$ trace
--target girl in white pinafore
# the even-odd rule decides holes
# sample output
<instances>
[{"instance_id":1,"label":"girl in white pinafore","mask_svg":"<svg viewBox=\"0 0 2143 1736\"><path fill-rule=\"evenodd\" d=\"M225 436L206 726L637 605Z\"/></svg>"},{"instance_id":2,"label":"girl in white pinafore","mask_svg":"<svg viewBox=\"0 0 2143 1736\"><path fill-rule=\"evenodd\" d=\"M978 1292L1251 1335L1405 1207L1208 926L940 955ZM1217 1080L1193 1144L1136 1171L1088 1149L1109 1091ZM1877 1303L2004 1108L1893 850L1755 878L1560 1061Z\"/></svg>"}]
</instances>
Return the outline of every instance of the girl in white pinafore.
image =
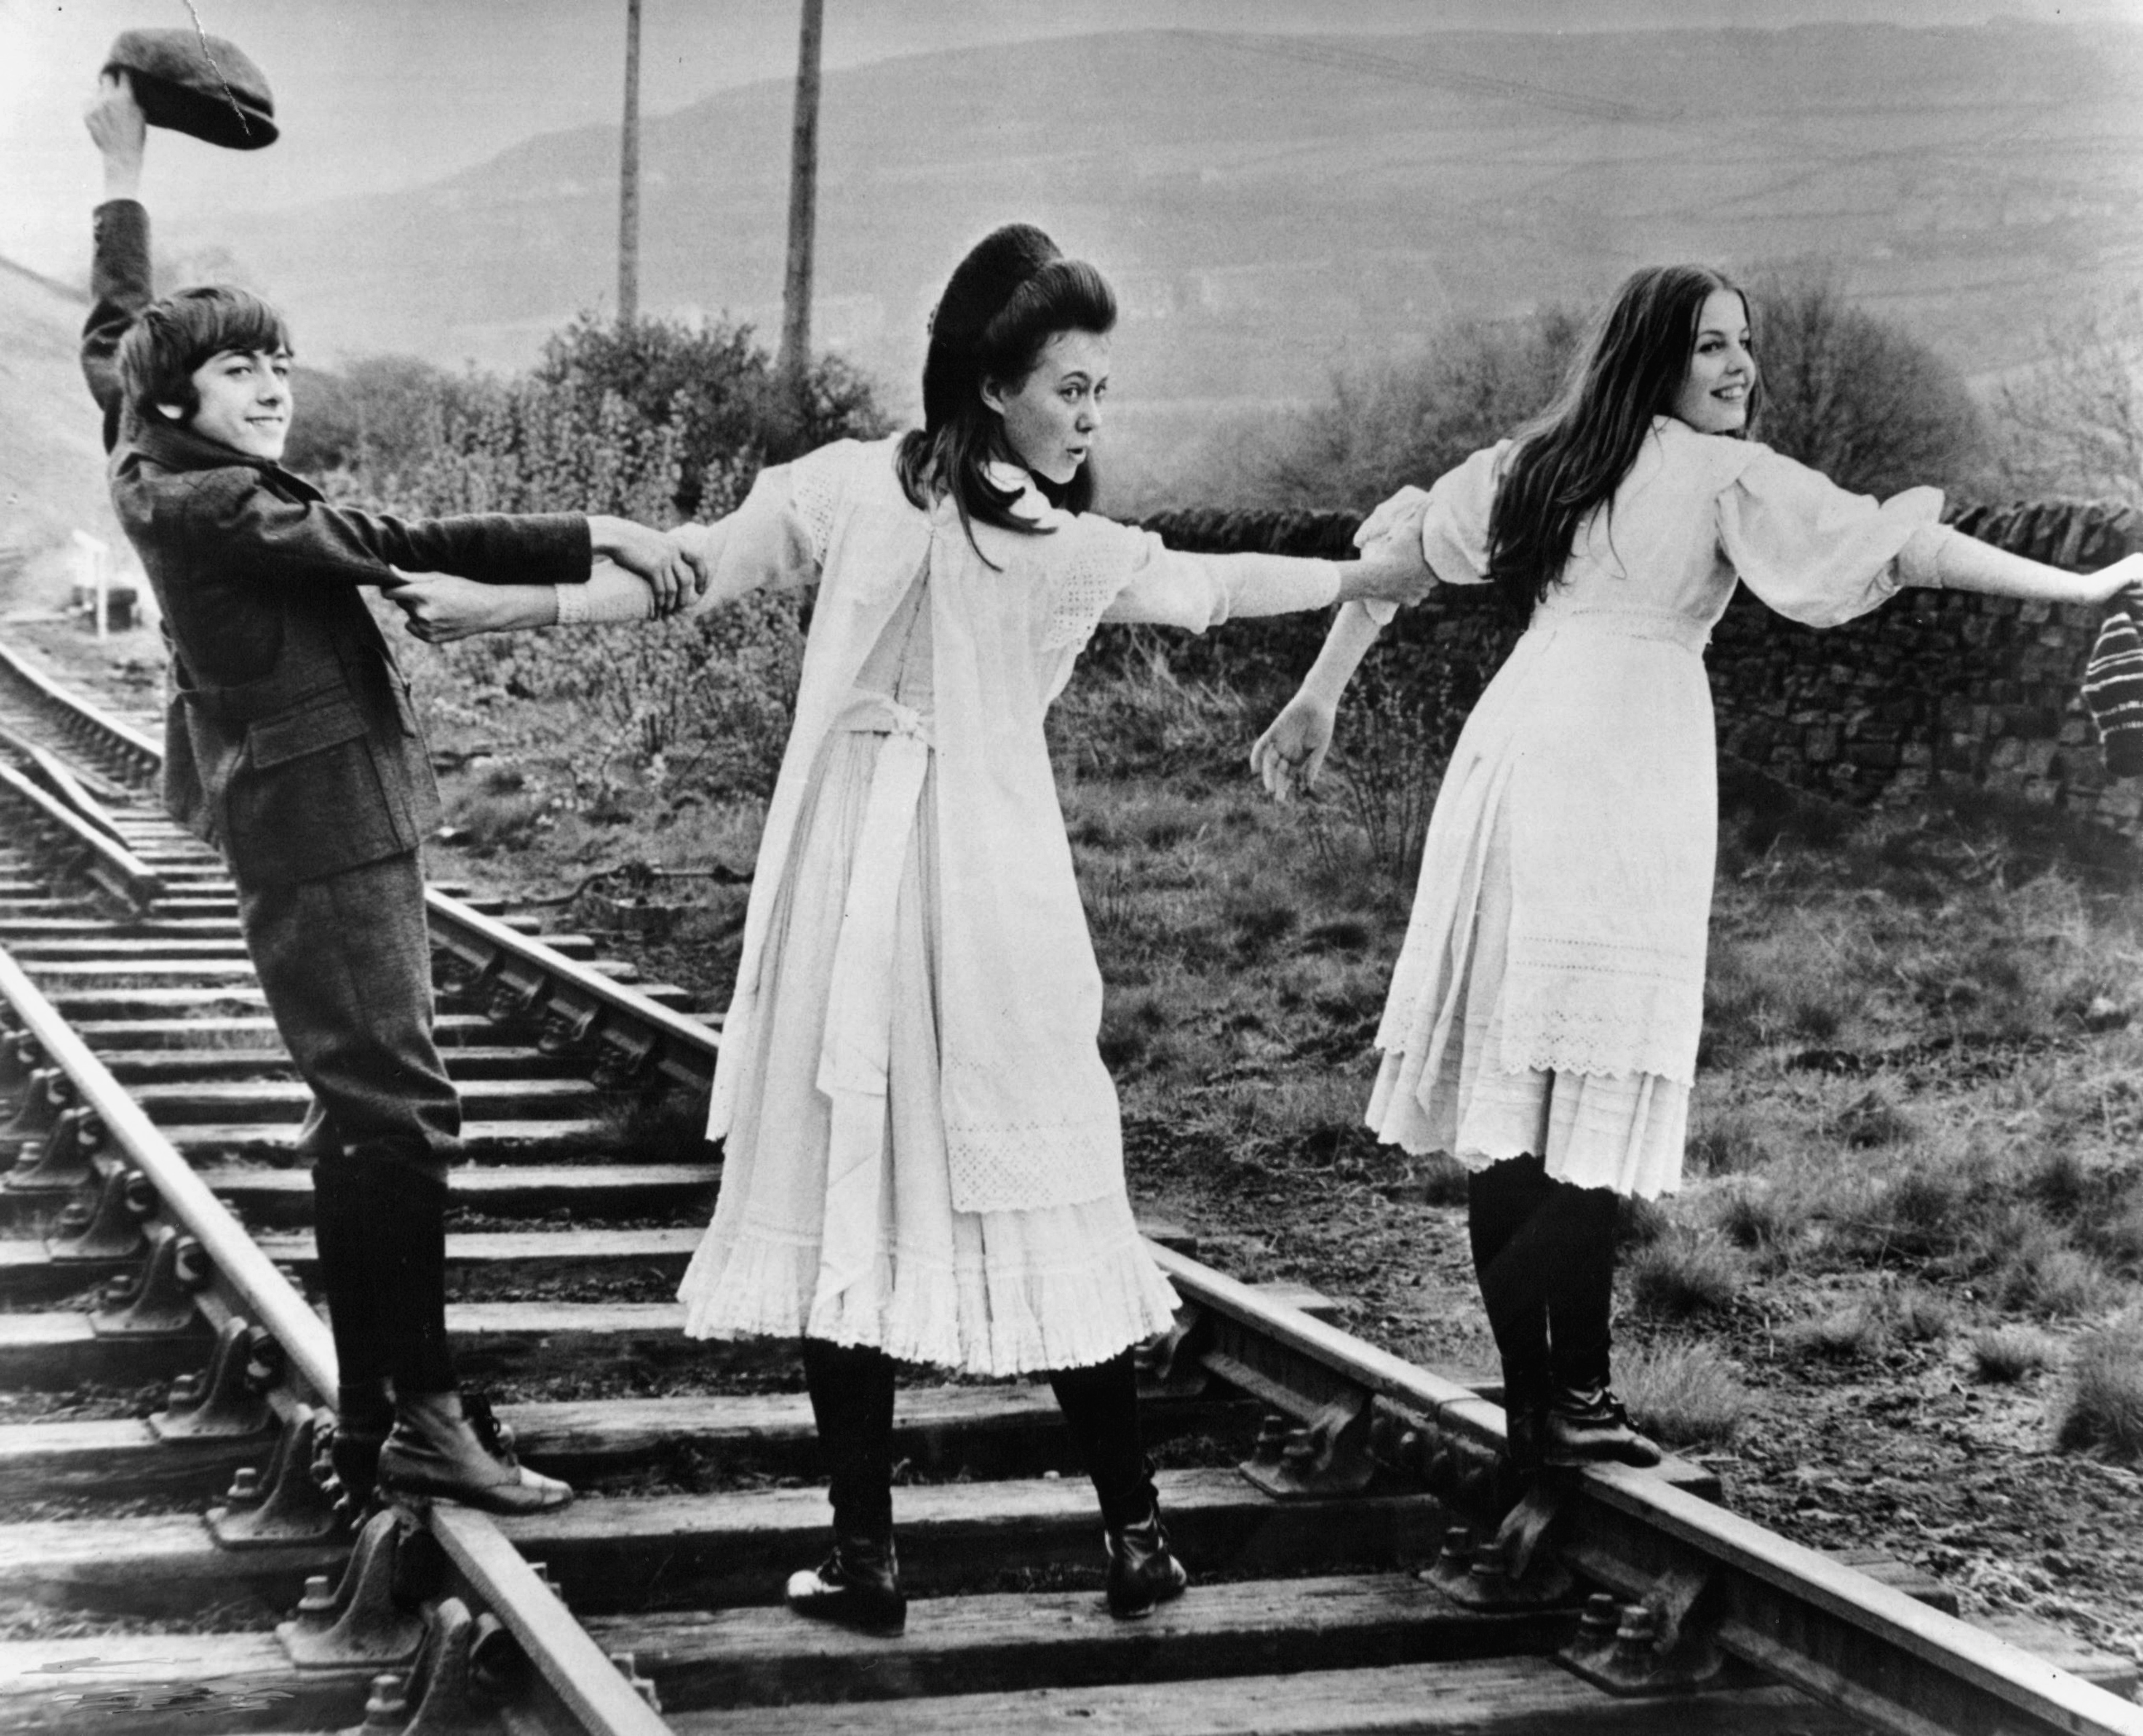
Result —
<instances>
[{"instance_id":1,"label":"girl in white pinafore","mask_svg":"<svg viewBox=\"0 0 2143 1736\"><path fill-rule=\"evenodd\" d=\"M1941 494L1923 487L1878 504L1742 436L1759 387L1743 296L1710 271L1669 267L1636 273L1603 315L1557 405L1527 430L1379 507L1361 534L1416 539L1442 583L1496 583L1527 628L1464 725L1432 813L1415 903L1375 1042L1382 1058L1366 1115L1380 1138L1413 1153L1449 1152L1467 1166L1472 1254L1503 1366L1512 1460L1522 1469L1605 1458L1656 1463L1658 1449L1631 1427L1608 1383L1615 1199L1673 1192L1678 1184L1700 1026L1717 823L1714 724L1703 650L1738 581L1792 620L1828 627L1873 609L1903 584L1943 585L2074 601L2111 595L2116 579L2078 577L2001 554L1938 526ZM1329 743L1337 698L1389 611L1370 606L1343 610L1310 676L1252 754L1275 795L1314 777Z\"/></svg>"},{"instance_id":2,"label":"girl in white pinafore","mask_svg":"<svg viewBox=\"0 0 2143 1736\"><path fill-rule=\"evenodd\" d=\"M765 472L735 515L685 533L712 576L701 608L761 586L817 586L792 734L769 809L716 1073L709 1135L726 1141L718 1207L680 1289L692 1336L797 1336L830 1475L835 1546L823 1566L791 1578L788 1599L799 1611L885 1632L905 1620L890 1531L893 1358L992 1376L1047 1373L1103 1507L1111 1609L1132 1617L1182 1590L1138 1436L1131 1347L1170 1328L1175 1298L1138 1237L1125 1187L1117 1100L1096 1046L1102 997L1052 780L1042 718L1099 621L1156 621L1200 631L1226 619L1365 598L1418 598L1431 582L1419 550L1395 545L1359 562L1185 555L1084 510L1115 308L1106 282L1029 226L989 235L957 270L933 317L921 431L874 444L841 442ZM646 587L615 576L559 593L562 621L646 615Z\"/></svg>"}]
</instances>

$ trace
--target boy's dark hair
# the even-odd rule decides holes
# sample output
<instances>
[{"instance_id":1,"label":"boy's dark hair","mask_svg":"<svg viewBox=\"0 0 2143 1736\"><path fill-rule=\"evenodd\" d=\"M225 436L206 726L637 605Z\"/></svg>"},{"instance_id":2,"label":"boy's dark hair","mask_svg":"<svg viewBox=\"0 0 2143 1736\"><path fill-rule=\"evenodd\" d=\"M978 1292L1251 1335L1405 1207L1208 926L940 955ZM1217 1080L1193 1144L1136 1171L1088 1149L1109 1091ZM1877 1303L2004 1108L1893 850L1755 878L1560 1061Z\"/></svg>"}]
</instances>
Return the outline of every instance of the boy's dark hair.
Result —
<instances>
[{"instance_id":1,"label":"boy's dark hair","mask_svg":"<svg viewBox=\"0 0 2143 1736\"><path fill-rule=\"evenodd\" d=\"M149 420L162 403L178 406L189 421L200 408L191 376L212 357L225 352L289 352L288 329L278 310L250 291L225 284L186 289L157 301L142 311L126 333L117 350L116 363L127 404L137 417Z\"/></svg>"}]
</instances>

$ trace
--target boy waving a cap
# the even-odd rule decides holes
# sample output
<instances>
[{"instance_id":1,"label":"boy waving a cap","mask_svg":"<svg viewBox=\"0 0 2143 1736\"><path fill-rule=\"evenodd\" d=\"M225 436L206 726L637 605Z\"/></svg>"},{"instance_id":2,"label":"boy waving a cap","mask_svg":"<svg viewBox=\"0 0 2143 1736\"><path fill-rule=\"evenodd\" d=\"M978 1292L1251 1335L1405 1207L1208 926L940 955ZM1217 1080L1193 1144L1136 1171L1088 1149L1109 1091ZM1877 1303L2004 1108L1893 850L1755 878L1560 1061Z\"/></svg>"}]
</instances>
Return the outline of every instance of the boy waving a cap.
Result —
<instances>
[{"instance_id":1,"label":"boy waving a cap","mask_svg":"<svg viewBox=\"0 0 2143 1736\"><path fill-rule=\"evenodd\" d=\"M398 568L494 583L578 583L602 554L648 580L666 613L705 587L704 571L666 535L623 519L572 512L407 521L335 507L280 464L293 415L289 333L277 310L245 290L211 286L152 298L147 215L138 198L149 120L125 67L107 69L87 123L104 161L106 199L94 210L93 304L81 349L90 388L103 411L112 501L159 601L171 655L163 798L174 818L223 850L236 883L240 925L270 1011L313 1097L299 1143L314 1173L316 1245L339 1363L334 1465L353 1496L445 1496L504 1513L537 1511L570 1499L567 1486L522 1466L481 1401L461 1396L446 1335L444 1234L448 1167L459 1150L460 1105L433 1040L429 949L418 848L440 816L428 748L398 661L363 601L364 586L393 587ZM180 62L144 80L220 77Z\"/></svg>"}]
</instances>

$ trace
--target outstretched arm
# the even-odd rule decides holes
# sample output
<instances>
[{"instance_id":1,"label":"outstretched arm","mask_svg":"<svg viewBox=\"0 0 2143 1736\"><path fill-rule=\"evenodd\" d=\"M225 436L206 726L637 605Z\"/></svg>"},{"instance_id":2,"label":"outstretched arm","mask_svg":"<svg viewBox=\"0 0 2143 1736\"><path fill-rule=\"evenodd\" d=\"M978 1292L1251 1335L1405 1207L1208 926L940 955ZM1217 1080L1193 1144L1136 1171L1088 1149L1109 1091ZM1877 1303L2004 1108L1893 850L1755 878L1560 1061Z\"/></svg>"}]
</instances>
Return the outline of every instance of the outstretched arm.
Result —
<instances>
[{"instance_id":1,"label":"outstretched arm","mask_svg":"<svg viewBox=\"0 0 2143 1736\"><path fill-rule=\"evenodd\" d=\"M559 585L487 585L447 575L398 574L400 582L381 594L403 609L410 633L430 643L443 644L488 632L642 621L677 611L661 608L652 584L621 565L597 565L585 583ZM715 525L686 525L662 534L631 527L668 544L695 577L677 606L693 613L710 601L707 581L719 561L726 521ZM591 521L591 534L604 522L599 518ZM596 552L608 553L597 542Z\"/></svg>"},{"instance_id":2,"label":"outstretched arm","mask_svg":"<svg viewBox=\"0 0 2143 1736\"><path fill-rule=\"evenodd\" d=\"M2143 554L2135 554L2091 574L2072 573L2012 554L1946 527L1929 525L1916 529L1898 556L1898 572L1908 586L1968 591L2029 601L2092 604L2103 602L2143 576Z\"/></svg>"},{"instance_id":3,"label":"outstretched arm","mask_svg":"<svg viewBox=\"0 0 2143 1736\"><path fill-rule=\"evenodd\" d=\"M1298 691L1250 750L1250 764L1275 800L1286 801L1297 789L1314 789L1332 741L1338 703L1348 683L1382 630L1367 604L1355 602L1341 608L1316 659Z\"/></svg>"},{"instance_id":4,"label":"outstretched arm","mask_svg":"<svg viewBox=\"0 0 2143 1736\"><path fill-rule=\"evenodd\" d=\"M121 340L152 297L147 217L138 200L146 146L146 122L125 73L107 74L101 81L99 96L86 114L86 124L103 161L104 200L95 211L92 310L85 326L81 352L82 364L92 396L105 413L105 443L107 451L116 444L124 398L114 359Z\"/></svg>"}]
</instances>

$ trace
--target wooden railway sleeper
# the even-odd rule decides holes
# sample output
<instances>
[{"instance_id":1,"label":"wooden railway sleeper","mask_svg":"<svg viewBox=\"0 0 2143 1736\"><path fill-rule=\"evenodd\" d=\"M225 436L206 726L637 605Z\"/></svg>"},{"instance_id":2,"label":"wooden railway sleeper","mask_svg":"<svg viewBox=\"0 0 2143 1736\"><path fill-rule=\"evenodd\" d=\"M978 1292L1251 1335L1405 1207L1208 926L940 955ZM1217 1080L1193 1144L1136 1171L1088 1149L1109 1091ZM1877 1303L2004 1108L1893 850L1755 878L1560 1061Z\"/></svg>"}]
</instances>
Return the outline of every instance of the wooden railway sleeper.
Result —
<instances>
[{"instance_id":1,"label":"wooden railway sleeper","mask_svg":"<svg viewBox=\"0 0 2143 1736\"><path fill-rule=\"evenodd\" d=\"M315 1464L326 1446L328 1414L304 1403L294 1404L278 1437L265 1478L249 1467L237 1472L221 1506L208 1515L209 1534L220 1546L237 1551L324 1541L347 1530L347 1518L323 1484Z\"/></svg>"},{"instance_id":2,"label":"wooden railway sleeper","mask_svg":"<svg viewBox=\"0 0 2143 1736\"><path fill-rule=\"evenodd\" d=\"M285 1374L286 1358L273 1336L235 1313L220 1326L209 1364L204 1371L181 1375L172 1384L166 1408L146 1419L152 1433L161 1441L240 1439L266 1432L275 1425L274 1411L267 1395Z\"/></svg>"},{"instance_id":3,"label":"wooden railway sleeper","mask_svg":"<svg viewBox=\"0 0 2143 1736\"><path fill-rule=\"evenodd\" d=\"M101 1156L96 1160L97 1171L79 1195L63 1208L54 1234L45 1240L47 1257L56 1264L104 1263L135 1258L142 1253L148 1243L147 1226L159 1204L153 1184L143 1171L116 1159Z\"/></svg>"},{"instance_id":4,"label":"wooden railway sleeper","mask_svg":"<svg viewBox=\"0 0 2143 1736\"><path fill-rule=\"evenodd\" d=\"M88 1186L97 1180L95 1159L105 1143L105 1129L100 1118L86 1105L62 1110L41 1139L25 1142L18 1149L14 1165L6 1178L9 1189L20 1192L74 1193Z\"/></svg>"},{"instance_id":5,"label":"wooden railway sleeper","mask_svg":"<svg viewBox=\"0 0 2143 1736\"><path fill-rule=\"evenodd\" d=\"M331 1588L325 1575L310 1576L294 1615L275 1630L292 1664L299 1669L367 1668L379 1669L407 1663L415 1656L423 1636L424 1622L415 1609L404 1566L411 1539L422 1536L405 1515L389 1509L376 1515L364 1526L339 1581Z\"/></svg>"},{"instance_id":6,"label":"wooden railway sleeper","mask_svg":"<svg viewBox=\"0 0 2143 1736\"><path fill-rule=\"evenodd\" d=\"M200 1312L197 1293L212 1282L213 1272L200 1240L173 1226L158 1224L148 1229L148 1251L137 1271L108 1280L104 1293L108 1305L90 1314L92 1331L100 1338L180 1338L194 1331Z\"/></svg>"}]
</instances>

